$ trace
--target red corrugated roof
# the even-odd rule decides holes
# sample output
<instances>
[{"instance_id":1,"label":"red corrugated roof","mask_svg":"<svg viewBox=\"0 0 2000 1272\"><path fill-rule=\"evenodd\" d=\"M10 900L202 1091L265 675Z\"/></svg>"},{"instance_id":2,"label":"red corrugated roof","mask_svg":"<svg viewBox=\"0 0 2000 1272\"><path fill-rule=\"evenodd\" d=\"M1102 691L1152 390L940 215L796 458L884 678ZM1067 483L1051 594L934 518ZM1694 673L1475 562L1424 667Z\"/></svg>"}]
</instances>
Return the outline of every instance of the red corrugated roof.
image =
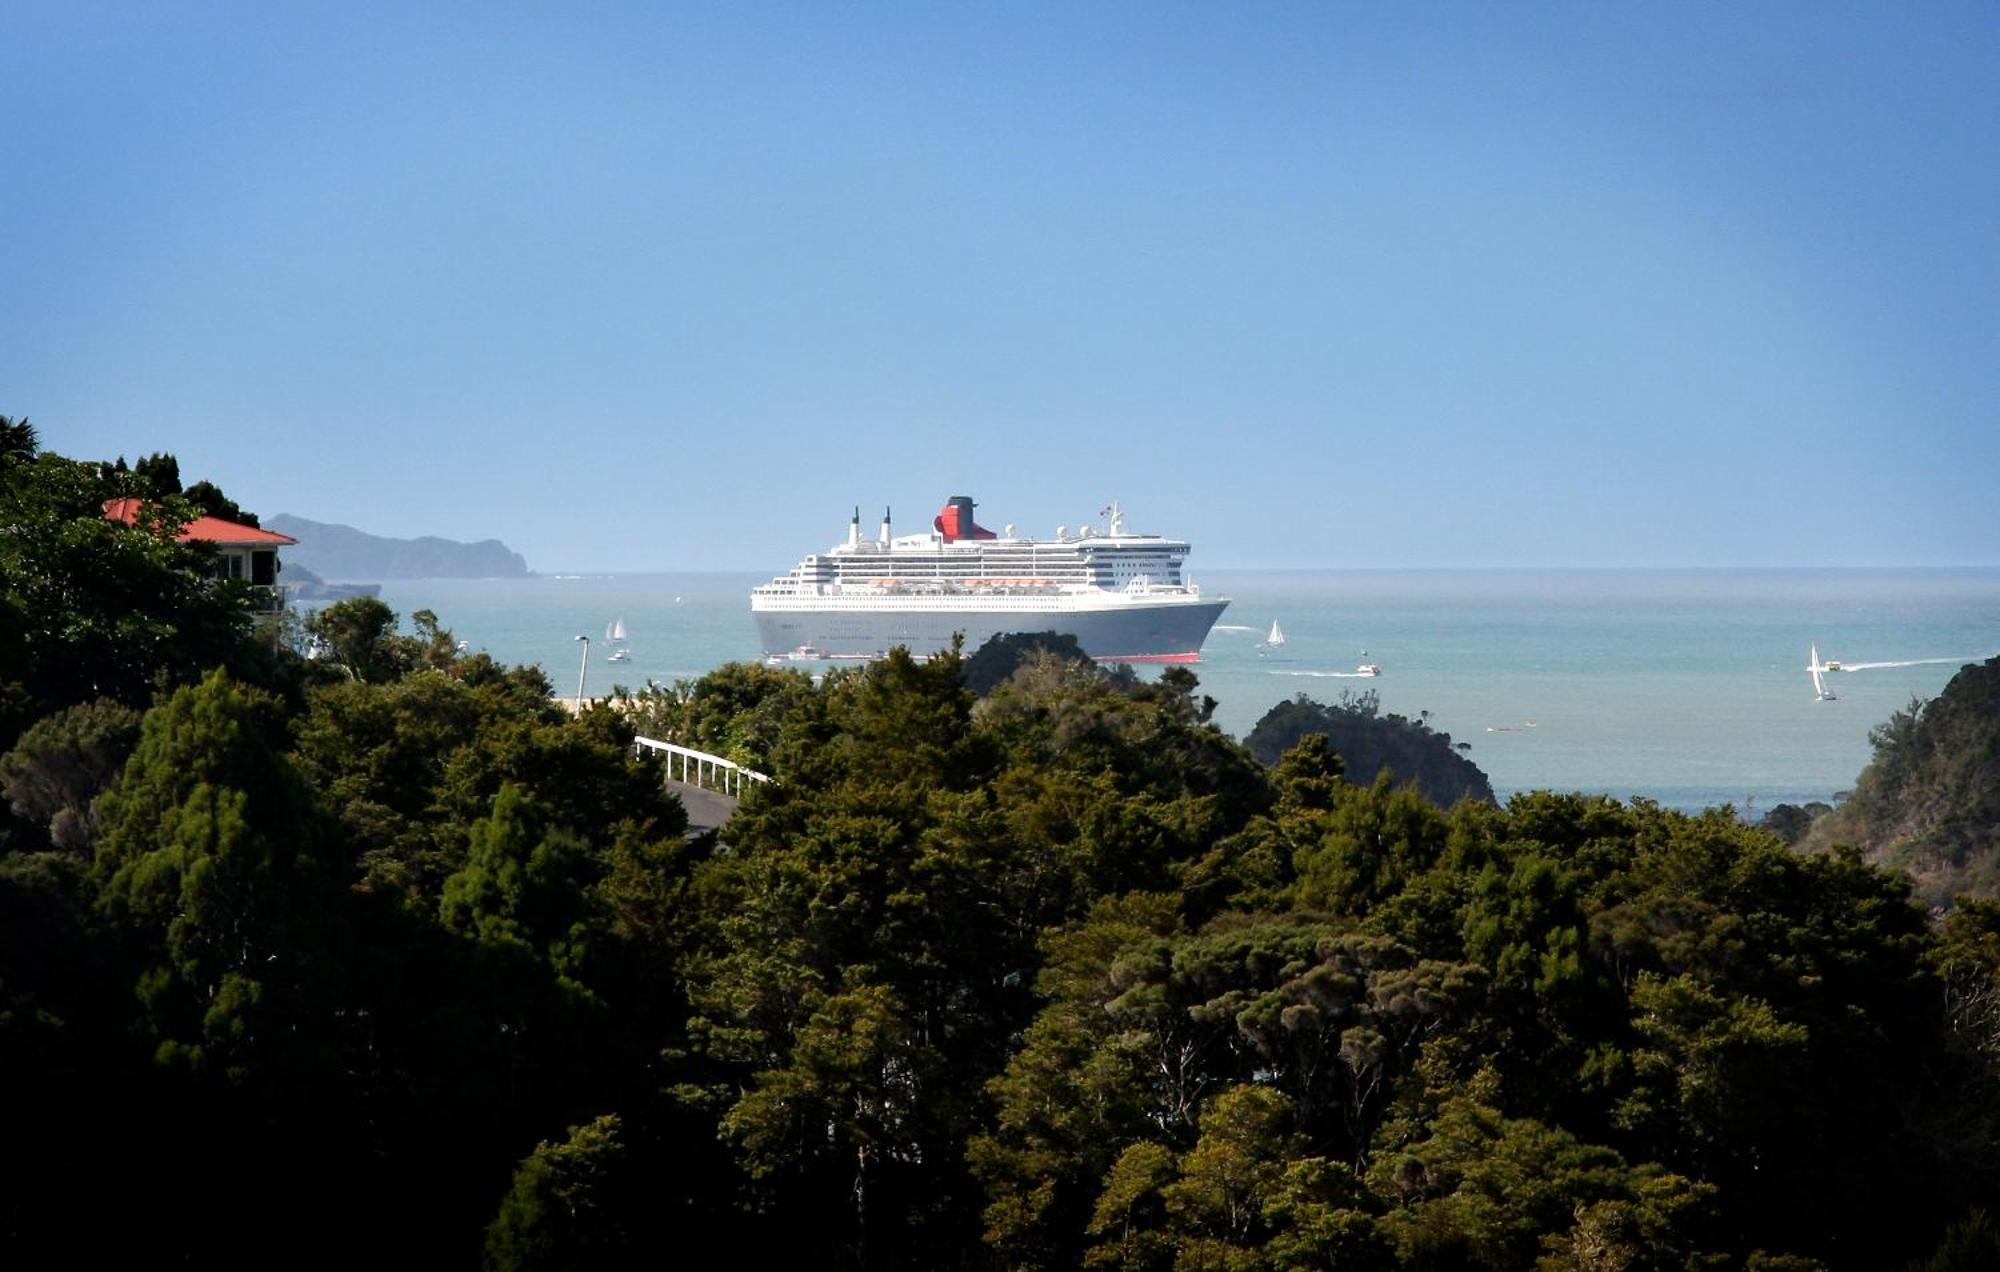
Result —
<instances>
[{"instance_id":1,"label":"red corrugated roof","mask_svg":"<svg viewBox=\"0 0 2000 1272\"><path fill-rule=\"evenodd\" d=\"M296 538L207 515L195 517L178 533L177 540L184 542L207 542L229 545L290 545L298 543ZM104 508L106 518L128 525L135 523L142 501L131 496L107 501Z\"/></svg>"}]
</instances>

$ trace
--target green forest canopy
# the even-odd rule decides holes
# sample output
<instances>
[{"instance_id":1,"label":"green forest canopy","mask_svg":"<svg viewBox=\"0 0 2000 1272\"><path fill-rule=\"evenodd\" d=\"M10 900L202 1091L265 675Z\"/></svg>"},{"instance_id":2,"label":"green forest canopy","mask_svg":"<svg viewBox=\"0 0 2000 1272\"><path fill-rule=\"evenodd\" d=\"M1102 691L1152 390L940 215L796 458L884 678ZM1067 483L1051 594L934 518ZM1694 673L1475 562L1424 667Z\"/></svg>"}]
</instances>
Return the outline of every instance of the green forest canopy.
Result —
<instances>
[{"instance_id":1,"label":"green forest canopy","mask_svg":"<svg viewBox=\"0 0 2000 1272\"><path fill-rule=\"evenodd\" d=\"M114 586L73 601L36 586L52 550L7 531L5 691L18 719L0 767L0 1072L7 1074L0 1241L16 1261L360 1262L511 1268L649 1266L718 1248L750 1266L1111 1268L1883 1266L1984 1266L2000 1253L1978 1206L2000 1180L2000 907L1974 900L1933 923L1901 875L1840 850L1802 856L1732 816L1549 792L1441 808L1385 777L1357 786L1322 733L1305 734L1267 767L1209 723L1191 675L1145 684L1055 656L1029 656L981 698L965 687L958 658L890 658L824 678L735 665L658 696L701 746L748 748L777 781L750 790L726 835L693 838L619 710L561 711L539 672L463 655L427 615L411 635L376 601L333 608L315 622L333 657L308 662L256 640L223 596L175 582L190 565L156 533L92 520L93 499L127 479L15 446L0 458L5 527L36 524L119 569ZM115 678L86 673L52 644L75 631L128 658Z\"/></svg>"}]
</instances>

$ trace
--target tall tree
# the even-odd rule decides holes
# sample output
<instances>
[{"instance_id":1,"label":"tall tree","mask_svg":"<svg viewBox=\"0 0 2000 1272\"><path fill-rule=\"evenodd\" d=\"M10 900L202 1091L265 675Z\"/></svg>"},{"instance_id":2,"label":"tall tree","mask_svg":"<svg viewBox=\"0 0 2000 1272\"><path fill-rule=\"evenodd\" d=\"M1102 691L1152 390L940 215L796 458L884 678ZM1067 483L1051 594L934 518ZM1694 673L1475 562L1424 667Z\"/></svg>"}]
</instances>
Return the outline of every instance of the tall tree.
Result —
<instances>
[{"instance_id":1,"label":"tall tree","mask_svg":"<svg viewBox=\"0 0 2000 1272\"><path fill-rule=\"evenodd\" d=\"M17 418L0 415L0 465L29 462L34 459L39 449L38 433L26 417Z\"/></svg>"},{"instance_id":2,"label":"tall tree","mask_svg":"<svg viewBox=\"0 0 2000 1272\"><path fill-rule=\"evenodd\" d=\"M566 1140L541 1142L519 1166L510 1189L485 1236L485 1267L491 1272L583 1272L629 1266L633 1255L616 1196L627 1153L620 1137L621 1123L616 1115L607 1115L571 1128Z\"/></svg>"},{"instance_id":3,"label":"tall tree","mask_svg":"<svg viewBox=\"0 0 2000 1272\"><path fill-rule=\"evenodd\" d=\"M308 633L323 649L323 657L344 669L355 679L370 683L384 683L395 679L411 667L414 653L410 640L397 635L398 615L376 597L363 596L346 599L309 615L304 623Z\"/></svg>"},{"instance_id":4,"label":"tall tree","mask_svg":"<svg viewBox=\"0 0 2000 1272\"><path fill-rule=\"evenodd\" d=\"M160 1058L281 1087L331 1062L324 1020L342 939L343 889L327 858L325 834L288 755L283 708L276 698L232 681L218 669L196 686L181 687L145 716L139 743L117 787L105 796L95 866L104 912L128 932L146 965L137 988L159 1039Z\"/></svg>"},{"instance_id":5,"label":"tall tree","mask_svg":"<svg viewBox=\"0 0 2000 1272\"><path fill-rule=\"evenodd\" d=\"M130 471L145 485L150 497L155 499L183 494L183 490L178 460L172 453L154 453L143 456L132 464Z\"/></svg>"},{"instance_id":6,"label":"tall tree","mask_svg":"<svg viewBox=\"0 0 2000 1272\"><path fill-rule=\"evenodd\" d=\"M98 823L94 802L118 776L138 739L141 713L107 699L51 714L26 731L11 751L0 757L0 790L18 818L43 829L52 848L86 854L94 844Z\"/></svg>"}]
</instances>

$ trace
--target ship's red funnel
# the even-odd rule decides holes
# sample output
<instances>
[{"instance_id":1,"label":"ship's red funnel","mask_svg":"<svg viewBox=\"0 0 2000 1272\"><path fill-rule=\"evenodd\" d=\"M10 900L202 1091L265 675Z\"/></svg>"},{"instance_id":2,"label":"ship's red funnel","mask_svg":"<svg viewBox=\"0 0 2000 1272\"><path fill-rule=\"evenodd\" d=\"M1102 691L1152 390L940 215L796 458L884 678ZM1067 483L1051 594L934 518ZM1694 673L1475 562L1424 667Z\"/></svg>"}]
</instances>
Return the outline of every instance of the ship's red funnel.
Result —
<instances>
[{"instance_id":1,"label":"ship's red funnel","mask_svg":"<svg viewBox=\"0 0 2000 1272\"><path fill-rule=\"evenodd\" d=\"M968 496L952 496L934 519L934 527L948 543L963 540L992 540L998 538L993 532L977 525L974 520L974 501Z\"/></svg>"}]
</instances>

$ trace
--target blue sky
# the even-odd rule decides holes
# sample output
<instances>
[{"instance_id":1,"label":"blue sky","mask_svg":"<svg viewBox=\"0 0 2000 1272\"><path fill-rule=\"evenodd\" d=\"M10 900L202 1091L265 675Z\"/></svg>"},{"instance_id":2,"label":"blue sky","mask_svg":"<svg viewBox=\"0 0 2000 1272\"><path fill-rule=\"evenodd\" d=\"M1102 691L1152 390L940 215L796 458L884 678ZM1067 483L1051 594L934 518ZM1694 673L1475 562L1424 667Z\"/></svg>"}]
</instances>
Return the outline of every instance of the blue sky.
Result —
<instances>
[{"instance_id":1,"label":"blue sky","mask_svg":"<svg viewBox=\"0 0 2000 1272\"><path fill-rule=\"evenodd\" d=\"M504 538L540 569L778 569L841 534L851 504L916 529L950 493L974 494L984 521L1043 533L1121 498L1137 527L1190 538L1206 567L2000 564L2000 6L1986 5L469 5L9 5L0 52L0 413L30 416L57 450L94 457L169 448L247 505L399 533Z\"/></svg>"}]
</instances>

